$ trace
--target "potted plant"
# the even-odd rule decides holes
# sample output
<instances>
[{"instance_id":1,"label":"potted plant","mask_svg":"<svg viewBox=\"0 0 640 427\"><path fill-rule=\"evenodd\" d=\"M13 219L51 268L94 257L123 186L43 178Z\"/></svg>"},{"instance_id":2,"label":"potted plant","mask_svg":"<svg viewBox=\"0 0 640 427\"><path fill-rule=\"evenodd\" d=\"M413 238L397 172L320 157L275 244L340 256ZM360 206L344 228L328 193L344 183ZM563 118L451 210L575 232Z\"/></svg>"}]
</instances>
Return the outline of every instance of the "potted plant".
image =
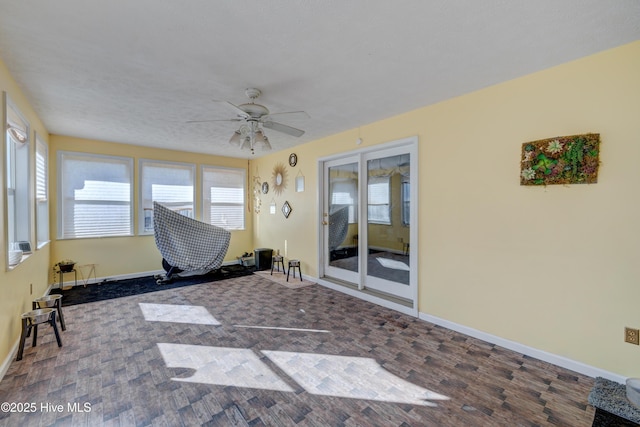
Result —
<instances>
[{"instance_id":1,"label":"potted plant","mask_svg":"<svg viewBox=\"0 0 640 427\"><path fill-rule=\"evenodd\" d=\"M76 263L76 262L70 259L64 259L55 264L55 266L62 272L69 272L73 270Z\"/></svg>"}]
</instances>

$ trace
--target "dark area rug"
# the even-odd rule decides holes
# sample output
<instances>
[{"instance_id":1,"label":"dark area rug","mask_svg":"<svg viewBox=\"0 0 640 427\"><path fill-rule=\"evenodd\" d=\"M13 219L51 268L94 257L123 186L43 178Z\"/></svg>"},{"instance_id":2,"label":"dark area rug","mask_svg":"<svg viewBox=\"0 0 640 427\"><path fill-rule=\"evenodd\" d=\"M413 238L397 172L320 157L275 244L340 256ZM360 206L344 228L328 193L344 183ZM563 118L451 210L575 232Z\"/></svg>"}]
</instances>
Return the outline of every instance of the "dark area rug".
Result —
<instances>
[{"instance_id":1,"label":"dark area rug","mask_svg":"<svg viewBox=\"0 0 640 427\"><path fill-rule=\"evenodd\" d=\"M588 397L588 403L596 409L592 427L623 427L640 426L640 408L635 407L627 398L626 386L624 385L602 377L596 377L593 387Z\"/></svg>"},{"instance_id":2,"label":"dark area rug","mask_svg":"<svg viewBox=\"0 0 640 427\"><path fill-rule=\"evenodd\" d=\"M596 410L592 427L638 427L638 424L618 416L610 413L596 407Z\"/></svg>"},{"instance_id":3,"label":"dark area rug","mask_svg":"<svg viewBox=\"0 0 640 427\"><path fill-rule=\"evenodd\" d=\"M205 275L195 276L184 278L177 278L170 283L159 285L156 283L156 279L152 276L114 281L109 281L83 286L75 286L69 290L56 289L52 289L51 293L63 294L62 306L67 306L112 299L140 294L153 292L210 282L240 277L253 274L254 268L237 265L225 266L220 269Z\"/></svg>"}]
</instances>

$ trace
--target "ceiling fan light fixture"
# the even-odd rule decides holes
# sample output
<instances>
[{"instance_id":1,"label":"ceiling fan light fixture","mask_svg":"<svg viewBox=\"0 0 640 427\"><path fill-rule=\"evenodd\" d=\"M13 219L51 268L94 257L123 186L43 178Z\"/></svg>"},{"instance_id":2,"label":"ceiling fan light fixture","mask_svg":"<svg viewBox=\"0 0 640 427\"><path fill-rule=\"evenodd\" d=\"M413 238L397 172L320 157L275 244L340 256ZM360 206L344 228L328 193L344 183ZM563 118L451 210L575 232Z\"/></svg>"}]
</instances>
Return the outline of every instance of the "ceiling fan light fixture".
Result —
<instances>
[{"instance_id":1,"label":"ceiling fan light fixture","mask_svg":"<svg viewBox=\"0 0 640 427\"><path fill-rule=\"evenodd\" d=\"M234 146L239 146L241 142L241 135L240 131L235 131L231 138L230 137L229 143Z\"/></svg>"},{"instance_id":2,"label":"ceiling fan light fixture","mask_svg":"<svg viewBox=\"0 0 640 427\"><path fill-rule=\"evenodd\" d=\"M258 129L255 133L255 142L258 143L264 143L266 137L261 129Z\"/></svg>"},{"instance_id":3,"label":"ceiling fan light fixture","mask_svg":"<svg viewBox=\"0 0 640 427\"><path fill-rule=\"evenodd\" d=\"M251 138L248 136L247 136L242 139L242 144L241 142L240 149L242 150L247 148L253 150L253 145L251 142Z\"/></svg>"},{"instance_id":4,"label":"ceiling fan light fixture","mask_svg":"<svg viewBox=\"0 0 640 427\"><path fill-rule=\"evenodd\" d=\"M308 118L308 114L302 111L294 111L271 114L268 108L254 102L261 95L261 91L256 88L247 88L245 93L251 102L243 104L236 105L228 101L224 101L236 114L236 118L224 120L203 120L189 121L189 123L197 123L209 121L221 121L244 122L240 126L232 135L229 140L230 144L241 149L250 149L253 155L256 145L261 144L263 152L272 148L268 138L264 133L263 127L295 137L301 137L305 131L270 120L272 115L277 115L281 116L287 114L303 115Z\"/></svg>"},{"instance_id":5,"label":"ceiling fan light fixture","mask_svg":"<svg viewBox=\"0 0 640 427\"><path fill-rule=\"evenodd\" d=\"M268 139L266 135L264 136L263 145L263 150L266 151L271 150L272 148Z\"/></svg>"}]
</instances>

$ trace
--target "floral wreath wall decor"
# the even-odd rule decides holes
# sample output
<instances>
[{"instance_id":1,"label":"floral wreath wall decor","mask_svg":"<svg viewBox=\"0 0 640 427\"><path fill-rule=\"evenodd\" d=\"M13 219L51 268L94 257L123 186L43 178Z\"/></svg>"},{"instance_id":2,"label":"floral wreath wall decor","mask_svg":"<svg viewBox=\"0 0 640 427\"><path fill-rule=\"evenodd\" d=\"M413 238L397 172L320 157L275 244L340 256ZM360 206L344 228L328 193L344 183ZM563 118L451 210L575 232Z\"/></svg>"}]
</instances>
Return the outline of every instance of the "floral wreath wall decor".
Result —
<instances>
[{"instance_id":1,"label":"floral wreath wall decor","mask_svg":"<svg viewBox=\"0 0 640 427\"><path fill-rule=\"evenodd\" d=\"M591 133L578 135L558 137L529 142L522 144L520 185L536 185L596 183L599 165L600 135Z\"/></svg>"}]
</instances>

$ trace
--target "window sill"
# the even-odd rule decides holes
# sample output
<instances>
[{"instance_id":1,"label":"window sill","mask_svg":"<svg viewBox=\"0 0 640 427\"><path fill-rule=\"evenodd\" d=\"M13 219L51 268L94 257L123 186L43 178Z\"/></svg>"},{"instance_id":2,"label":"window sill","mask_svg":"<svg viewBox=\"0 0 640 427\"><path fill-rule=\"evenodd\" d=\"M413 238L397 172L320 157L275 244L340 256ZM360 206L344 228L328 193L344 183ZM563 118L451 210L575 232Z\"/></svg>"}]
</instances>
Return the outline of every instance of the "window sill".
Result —
<instances>
[{"instance_id":1,"label":"window sill","mask_svg":"<svg viewBox=\"0 0 640 427\"><path fill-rule=\"evenodd\" d=\"M8 266L7 271L11 271L13 270L20 265L28 258L33 254L30 253L28 254L23 254L20 260L17 264L11 265Z\"/></svg>"}]
</instances>

